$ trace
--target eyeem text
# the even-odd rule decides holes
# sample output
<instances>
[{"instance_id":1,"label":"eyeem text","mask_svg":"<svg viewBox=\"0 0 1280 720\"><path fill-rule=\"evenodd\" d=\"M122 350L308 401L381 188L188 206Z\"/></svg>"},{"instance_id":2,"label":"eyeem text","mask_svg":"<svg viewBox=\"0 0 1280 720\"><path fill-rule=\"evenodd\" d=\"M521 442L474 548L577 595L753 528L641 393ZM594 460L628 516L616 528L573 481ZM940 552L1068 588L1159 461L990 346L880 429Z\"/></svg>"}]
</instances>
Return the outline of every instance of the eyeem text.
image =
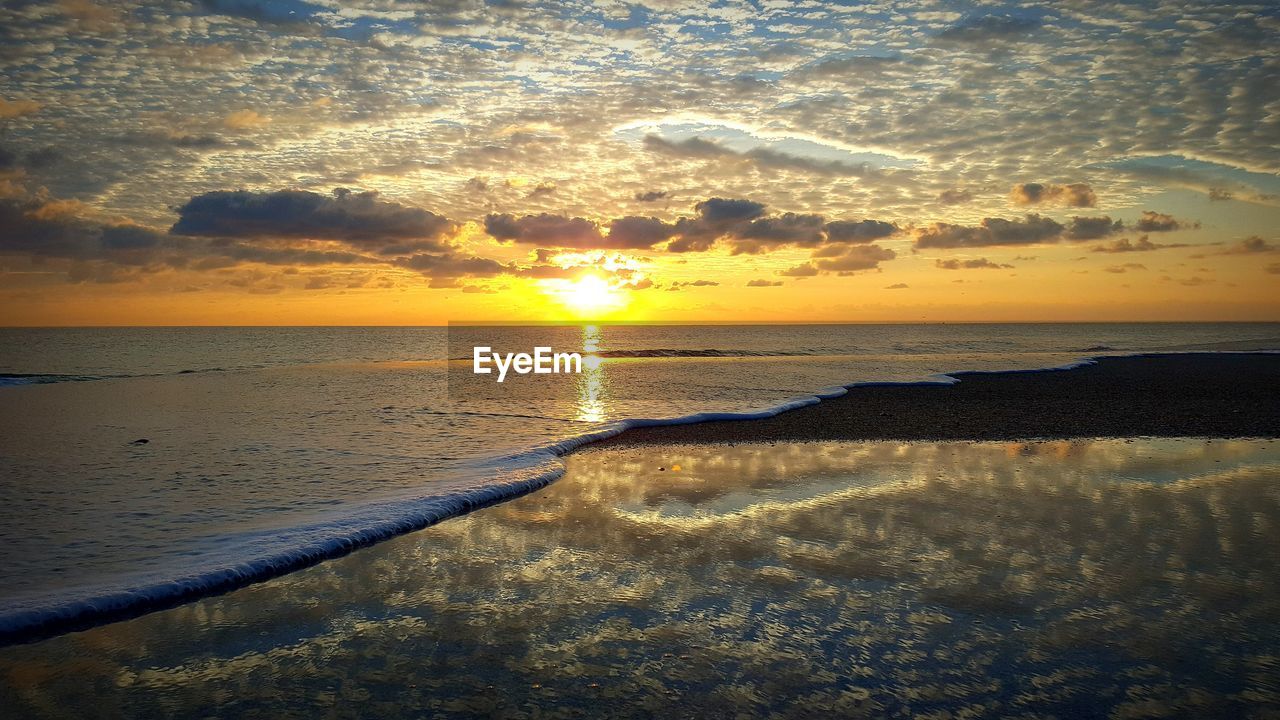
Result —
<instances>
[{"instance_id":1,"label":"eyeem text","mask_svg":"<svg viewBox=\"0 0 1280 720\"><path fill-rule=\"evenodd\" d=\"M489 346L475 346L473 350L473 372L477 374L489 374L493 372L493 366L497 368L497 382L502 383L510 370L520 374L540 374L581 373L582 359L580 353L554 353L550 347L535 347L533 353L494 353Z\"/></svg>"}]
</instances>

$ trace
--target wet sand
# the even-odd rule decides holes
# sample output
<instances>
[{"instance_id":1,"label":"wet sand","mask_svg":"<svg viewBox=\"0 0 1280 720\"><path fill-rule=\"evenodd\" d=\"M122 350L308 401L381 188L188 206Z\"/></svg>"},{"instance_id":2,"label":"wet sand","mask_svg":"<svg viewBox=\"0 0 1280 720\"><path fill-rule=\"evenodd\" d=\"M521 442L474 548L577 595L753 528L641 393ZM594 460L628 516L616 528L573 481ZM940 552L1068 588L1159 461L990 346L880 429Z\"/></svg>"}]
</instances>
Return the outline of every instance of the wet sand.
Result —
<instances>
[{"instance_id":1,"label":"wet sand","mask_svg":"<svg viewBox=\"0 0 1280 720\"><path fill-rule=\"evenodd\" d=\"M763 420L728 421L634 429L602 443L617 446L668 443L793 441L798 440L995 440L1101 437L1276 437L1280 430L1280 354L1224 353L1100 358L1096 364L1068 370L996 373L957 373L960 382L952 385L894 385L854 387L844 396Z\"/></svg>"}]
</instances>

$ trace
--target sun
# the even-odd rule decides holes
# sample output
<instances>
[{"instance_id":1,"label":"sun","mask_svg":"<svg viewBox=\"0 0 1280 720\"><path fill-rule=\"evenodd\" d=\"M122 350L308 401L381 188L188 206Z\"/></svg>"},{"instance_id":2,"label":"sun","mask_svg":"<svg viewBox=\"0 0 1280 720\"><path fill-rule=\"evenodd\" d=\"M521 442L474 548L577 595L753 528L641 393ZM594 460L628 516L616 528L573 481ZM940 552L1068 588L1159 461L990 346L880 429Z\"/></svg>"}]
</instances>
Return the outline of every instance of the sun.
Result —
<instances>
[{"instance_id":1,"label":"sun","mask_svg":"<svg viewBox=\"0 0 1280 720\"><path fill-rule=\"evenodd\" d=\"M612 287L608 281L596 275L587 274L571 282L567 282L555 293L563 304L580 317L589 317L598 316L622 308L626 303L625 294Z\"/></svg>"}]
</instances>

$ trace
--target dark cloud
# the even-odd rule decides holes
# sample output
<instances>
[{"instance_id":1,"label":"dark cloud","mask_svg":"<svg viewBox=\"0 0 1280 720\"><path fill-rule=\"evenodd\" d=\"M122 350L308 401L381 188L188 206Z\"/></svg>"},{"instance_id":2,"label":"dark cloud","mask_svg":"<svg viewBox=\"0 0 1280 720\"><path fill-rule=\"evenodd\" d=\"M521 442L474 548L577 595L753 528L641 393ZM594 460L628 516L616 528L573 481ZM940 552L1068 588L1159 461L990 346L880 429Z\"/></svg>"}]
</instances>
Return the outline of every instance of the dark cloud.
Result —
<instances>
[{"instance_id":1,"label":"dark cloud","mask_svg":"<svg viewBox=\"0 0 1280 720\"><path fill-rule=\"evenodd\" d=\"M784 281L773 281L765 279L753 279L746 283L746 287L774 287L783 285Z\"/></svg>"},{"instance_id":2,"label":"dark cloud","mask_svg":"<svg viewBox=\"0 0 1280 720\"><path fill-rule=\"evenodd\" d=\"M786 245L810 247L820 244L826 237L824 230L824 219L821 215L786 213L779 216L754 220L733 231L731 235L732 254L755 254Z\"/></svg>"},{"instance_id":3,"label":"dark cloud","mask_svg":"<svg viewBox=\"0 0 1280 720\"><path fill-rule=\"evenodd\" d=\"M1139 232L1167 232L1182 229L1194 229L1200 226L1199 222L1192 222L1179 220L1170 215L1151 211L1144 211L1134 227Z\"/></svg>"},{"instance_id":4,"label":"dark cloud","mask_svg":"<svg viewBox=\"0 0 1280 720\"><path fill-rule=\"evenodd\" d=\"M964 226L947 223L936 223L917 230L915 244L916 248L960 248L1031 244L1056 241L1065 229L1063 225L1049 218L1035 214L1028 214L1023 220L1009 220L998 218L984 218L978 226Z\"/></svg>"},{"instance_id":5,"label":"dark cloud","mask_svg":"<svg viewBox=\"0 0 1280 720\"><path fill-rule=\"evenodd\" d=\"M1021 205L1032 205L1046 202L1063 204L1069 207L1094 207L1097 201L1096 195L1090 186L1084 183L1074 183L1063 185L1035 183L1023 183L1012 186L1010 197L1015 203Z\"/></svg>"},{"instance_id":6,"label":"dark cloud","mask_svg":"<svg viewBox=\"0 0 1280 720\"><path fill-rule=\"evenodd\" d=\"M645 192L637 192L633 195L635 200L641 202L654 202L659 200L668 199L671 194L667 191L649 191Z\"/></svg>"},{"instance_id":7,"label":"dark cloud","mask_svg":"<svg viewBox=\"0 0 1280 720\"><path fill-rule=\"evenodd\" d=\"M35 170L42 169L60 162L63 158L63 153L53 146L49 146L22 153L0 146L0 173L8 171Z\"/></svg>"},{"instance_id":8,"label":"dark cloud","mask_svg":"<svg viewBox=\"0 0 1280 720\"><path fill-rule=\"evenodd\" d=\"M779 272L780 275L791 277L810 277L818 275L819 271L812 263L807 262Z\"/></svg>"},{"instance_id":9,"label":"dark cloud","mask_svg":"<svg viewBox=\"0 0 1280 720\"><path fill-rule=\"evenodd\" d=\"M141 226L104 222L81 216L84 208L75 203L61 201L0 199L0 253L82 261L103 260L126 265L143 265L162 261L160 251L175 243L162 233Z\"/></svg>"},{"instance_id":10,"label":"dark cloud","mask_svg":"<svg viewBox=\"0 0 1280 720\"><path fill-rule=\"evenodd\" d=\"M1270 243L1260 236L1251 236L1215 254L1224 255L1239 255L1280 252L1280 246L1275 245Z\"/></svg>"},{"instance_id":11,"label":"dark cloud","mask_svg":"<svg viewBox=\"0 0 1280 720\"><path fill-rule=\"evenodd\" d=\"M1114 274L1123 274L1131 270L1138 271L1143 271L1147 270L1146 266L1138 263L1127 263L1125 264L1105 267L1103 271Z\"/></svg>"},{"instance_id":12,"label":"dark cloud","mask_svg":"<svg viewBox=\"0 0 1280 720\"><path fill-rule=\"evenodd\" d=\"M682 282L680 281L673 282L670 287L672 288L683 287L705 287L718 286L720 283L716 281L712 281L703 279Z\"/></svg>"},{"instance_id":13,"label":"dark cloud","mask_svg":"<svg viewBox=\"0 0 1280 720\"><path fill-rule=\"evenodd\" d=\"M885 287L885 289L892 290L903 289L907 289L909 286L905 283L896 283Z\"/></svg>"},{"instance_id":14,"label":"dark cloud","mask_svg":"<svg viewBox=\"0 0 1280 720\"><path fill-rule=\"evenodd\" d=\"M949 189L938 194L937 200L944 204L962 204L970 202L974 197L971 191L960 189Z\"/></svg>"},{"instance_id":15,"label":"dark cloud","mask_svg":"<svg viewBox=\"0 0 1280 720\"><path fill-rule=\"evenodd\" d=\"M955 43L979 43L1003 40L1018 40L1040 27L1042 21L1028 17L1021 17L1005 14L997 15L993 14L968 17L946 28L937 35L938 40Z\"/></svg>"},{"instance_id":16,"label":"dark cloud","mask_svg":"<svg viewBox=\"0 0 1280 720\"><path fill-rule=\"evenodd\" d=\"M740 152L714 142L695 137L677 141L670 141L650 134L644 138L644 146L651 151L677 157L711 159L717 158L748 161L759 168L766 169L794 171L823 175L862 177L872 177L884 174L866 163L850 163L833 160L824 160L794 155L765 147L758 147Z\"/></svg>"},{"instance_id":17,"label":"dark cloud","mask_svg":"<svg viewBox=\"0 0 1280 720\"><path fill-rule=\"evenodd\" d=\"M246 147L253 147L254 143L247 140L238 140L234 143L216 134L196 134L174 133L156 130L150 131L132 131L119 136L118 141L125 145L148 148L173 148L194 150L213 149L233 146Z\"/></svg>"},{"instance_id":18,"label":"dark cloud","mask_svg":"<svg viewBox=\"0 0 1280 720\"><path fill-rule=\"evenodd\" d=\"M978 258L963 260L951 258L953 259L938 259L935 263L936 267L948 270L973 269L1011 269L1015 266L1008 264L997 263L984 258Z\"/></svg>"},{"instance_id":19,"label":"dark cloud","mask_svg":"<svg viewBox=\"0 0 1280 720\"><path fill-rule=\"evenodd\" d=\"M419 273L429 278L431 287L454 287L459 277L489 277L511 271L511 268L491 259L478 257L464 257L449 253L430 254L424 253L396 259L394 264Z\"/></svg>"},{"instance_id":20,"label":"dark cloud","mask_svg":"<svg viewBox=\"0 0 1280 720\"><path fill-rule=\"evenodd\" d=\"M1210 201L1226 201L1234 199L1234 192L1229 189L1217 187L1211 187L1208 191L1208 197Z\"/></svg>"},{"instance_id":21,"label":"dark cloud","mask_svg":"<svg viewBox=\"0 0 1280 720\"><path fill-rule=\"evenodd\" d=\"M827 242L832 243L864 243L893 235L898 229L896 225L892 223L868 219L860 221L833 221L826 224L824 228Z\"/></svg>"},{"instance_id":22,"label":"dark cloud","mask_svg":"<svg viewBox=\"0 0 1280 720\"><path fill-rule=\"evenodd\" d=\"M1108 216L1094 217L1077 217L1073 217L1066 229L1064 236L1070 240L1086 240L1099 239L1121 231L1124 224L1118 220L1113 221Z\"/></svg>"},{"instance_id":23,"label":"dark cloud","mask_svg":"<svg viewBox=\"0 0 1280 720\"><path fill-rule=\"evenodd\" d=\"M764 215L766 206L758 202L742 199L730 199L715 197L695 204L696 218L680 218L675 224L675 234L679 236L665 247L670 252L699 252L709 250L719 238L729 234L731 230Z\"/></svg>"},{"instance_id":24,"label":"dark cloud","mask_svg":"<svg viewBox=\"0 0 1280 720\"><path fill-rule=\"evenodd\" d=\"M695 204L695 210L698 215L698 219L718 227L733 223L751 220L759 217L764 214L766 206L758 202L742 199L727 199L716 197Z\"/></svg>"},{"instance_id":25,"label":"dark cloud","mask_svg":"<svg viewBox=\"0 0 1280 720\"><path fill-rule=\"evenodd\" d=\"M668 240L675 235L676 227L653 217L628 216L613 220L610 224L607 240L609 247L619 249L639 249L650 248L657 243Z\"/></svg>"},{"instance_id":26,"label":"dark cloud","mask_svg":"<svg viewBox=\"0 0 1280 720\"><path fill-rule=\"evenodd\" d=\"M604 247L604 240L595 223L579 217L572 217L543 213L538 215L528 215L518 218L510 214L490 214L485 217L484 226L487 233L499 241L532 244L563 248L576 248L583 249Z\"/></svg>"},{"instance_id":27,"label":"dark cloud","mask_svg":"<svg viewBox=\"0 0 1280 720\"><path fill-rule=\"evenodd\" d=\"M311 23L311 18L314 14L327 10L322 6L297 0L286 3L278 3L261 0L199 0L199 5L211 14L246 19L263 26L304 35L318 34L321 30L320 25Z\"/></svg>"},{"instance_id":28,"label":"dark cloud","mask_svg":"<svg viewBox=\"0 0 1280 720\"><path fill-rule=\"evenodd\" d=\"M383 255L406 254L422 251L439 252L448 249L443 239L455 230L454 222L423 209L381 199L377 192L354 192L338 188L329 196L307 191L288 190L271 192L217 191L196 196L178 209L179 219L169 231L175 235L249 239L265 238L334 240Z\"/></svg>"},{"instance_id":29,"label":"dark cloud","mask_svg":"<svg viewBox=\"0 0 1280 720\"><path fill-rule=\"evenodd\" d=\"M670 228L675 239L666 247L669 252L706 251L718 240L726 239L733 254L757 254L772 251L782 247L804 247L817 248L829 244L861 244L894 234L898 228L891 223L874 220L827 222L823 216L815 214L784 213L776 216L765 216L766 207L761 203L743 199L710 198L695 205L696 217L678 219Z\"/></svg>"},{"instance_id":30,"label":"dark cloud","mask_svg":"<svg viewBox=\"0 0 1280 720\"><path fill-rule=\"evenodd\" d=\"M1092 252L1113 253L1146 252L1173 248L1188 247L1188 245L1178 243L1168 244L1152 243L1147 235L1143 235L1136 241L1131 242L1128 238L1123 238L1106 245L1095 246Z\"/></svg>"}]
</instances>

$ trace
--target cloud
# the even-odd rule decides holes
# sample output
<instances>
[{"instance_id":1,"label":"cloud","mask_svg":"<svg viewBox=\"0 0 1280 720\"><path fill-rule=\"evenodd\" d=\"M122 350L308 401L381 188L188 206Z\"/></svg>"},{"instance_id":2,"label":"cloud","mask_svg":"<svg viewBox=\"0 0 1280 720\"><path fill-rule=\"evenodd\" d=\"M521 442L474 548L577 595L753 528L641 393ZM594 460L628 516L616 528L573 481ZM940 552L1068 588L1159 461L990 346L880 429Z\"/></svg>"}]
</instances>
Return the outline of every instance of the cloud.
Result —
<instances>
[{"instance_id":1,"label":"cloud","mask_svg":"<svg viewBox=\"0 0 1280 720\"><path fill-rule=\"evenodd\" d=\"M725 159L735 161L745 161L763 169L793 171L821 175L864 177L882 176L883 172L865 163L850 163L833 160L823 160L795 155L765 147L758 147L740 152L715 142L692 136L684 140L670 141L654 135L644 137L644 147L650 151L681 158L706 159Z\"/></svg>"},{"instance_id":2,"label":"cloud","mask_svg":"<svg viewBox=\"0 0 1280 720\"><path fill-rule=\"evenodd\" d=\"M674 236L676 230L675 226L653 217L626 216L611 221L607 239L609 247L620 249L638 249L649 248Z\"/></svg>"},{"instance_id":3,"label":"cloud","mask_svg":"<svg viewBox=\"0 0 1280 720\"><path fill-rule=\"evenodd\" d=\"M33 114L39 111L43 106L39 103L28 100L15 100L11 101L0 98L0 119L11 119Z\"/></svg>"},{"instance_id":4,"label":"cloud","mask_svg":"<svg viewBox=\"0 0 1280 720\"><path fill-rule=\"evenodd\" d=\"M807 77L845 77L849 76L860 77L877 74L887 69L903 63L903 59L898 57L867 55L852 55L840 57L825 58L805 66L796 71L796 76Z\"/></svg>"},{"instance_id":5,"label":"cloud","mask_svg":"<svg viewBox=\"0 0 1280 720\"><path fill-rule=\"evenodd\" d=\"M807 262L778 272L780 275L790 277L811 277L819 274L818 270L811 262Z\"/></svg>"},{"instance_id":6,"label":"cloud","mask_svg":"<svg viewBox=\"0 0 1280 720\"><path fill-rule=\"evenodd\" d=\"M668 252L697 252L709 250L719 238L729 233L734 227L743 225L765 214L766 207L763 203L742 199L730 199L715 197L695 204L696 217L692 218L680 218L675 224L675 234L680 236L665 247Z\"/></svg>"},{"instance_id":7,"label":"cloud","mask_svg":"<svg viewBox=\"0 0 1280 720\"><path fill-rule=\"evenodd\" d=\"M764 214L766 207L763 203L742 199L727 199L714 197L696 204L695 209L700 220L717 227L723 227L733 223L749 221Z\"/></svg>"},{"instance_id":8,"label":"cloud","mask_svg":"<svg viewBox=\"0 0 1280 720\"><path fill-rule=\"evenodd\" d=\"M1050 218L1032 213L1021 219L984 218L978 226L965 226L947 223L935 223L915 230L915 245L916 249L935 248L967 248L1055 243L1061 240L1076 241L1100 239L1125 230L1124 222L1106 216L1092 217L1075 216L1064 225ZM1165 231L1188 226L1185 222L1175 221L1169 216L1148 211L1143 213L1143 220L1135 226L1148 232Z\"/></svg>"},{"instance_id":9,"label":"cloud","mask_svg":"<svg viewBox=\"0 0 1280 720\"><path fill-rule=\"evenodd\" d=\"M1117 240L1108 245L1102 245L1093 247L1092 252L1113 253L1144 252L1175 248L1188 247L1189 245L1180 243L1164 244L1150 242L1148 235L1144 235L1135 242L1131 242L1127 237Z\"/></svg>"},{"instance_id":10,"label":"cloud","mask_svg":"<svg viewBox=\"0 0 1280 720\"><path fill-rule=\"evenodd\" d=\"M538 215L528 215L518 218L511 214L488 214L483 221L487 233L499 241L564 248L578 248L583 249L604 247L604 241L595 223L582 218L543 213Z\"/></svg>"},{"instance_id":11,"label":"cloud","mask_svg":"<svg viewBox=\"0 0 1280 720\"><path fill-rule=\"evenodd\" d=\"M79 261L103 260L119 264L140 266L163 261L160 253L172 244L166 235L148 228L129 224L104 222L82 215L88 210L78 202L12 198L0 200L0 254L16 254L45 258L55 258Z\"/></svg>"},{"instance_id":12,"label":"cloud","mask_svg":"<svg viewBox=\"0 0 1280 720\"><path fill-rule=\"evenodd\" d=\"M937 201L949 205L969 203L974 197L971 191L960 189L950 189L941 192L937 196Z\"/></svg>"},{"instance_id":13,"label":"cloud","mask_svg":"<svg viewBox=\"0 0 1280 720\"><path fill-rule=\"evenodd\" d=\"M898 227L892 223L868 219L860 221L833 221L826 224L824 228L827 242L836 243L865 243L874 240L891 236L898 231Z\"/></svg>"},{"instance_id":14,"label":"cloud","mask_svg":"<svg viewBox=\"0 0 1280 720\"><path fill-rule=\"evenodd\" d=\"M671 194L667 191L647 191L643 192L637 192L633 195L635 200L641 202L654 202L659 200L668 199Z\"/></svg>"},{"instance_id":15,"label":"cloud","mask_svg":"<svg viewBox=\"0 0 1280 720\"><path fill-rule=\"evenodd\" d=\"M1012 186L1010 196L1013 202L1019 205L1031 205L1043 203L1056 203L1071 207L1094 207L1097 201L1096 195L1090 186L1084 183L1075 183L1063 185L1034 183L1023 183Z\"/></svg>"},{"instance_id":16,"label":"cloud","mask_svg":"<svg viewBox=\"0 0 1280 720\"><path fill-rule=\"evenodd\" d=\"M896 258L896 253L892 250L874 245L855 245L848 247L843 254L815 259L812 264L820 271L847 274L859 271L878 269L879 263Z\"/></svg>"},{"instance_id":17,"label":"cloud","mask_svg":"<svg viewBox=\"0 0 1280 720\"><path fill-rule=\"evenodd\" d=\"M997 218L984 218L978 226L964 226L946 223L934 223L916 231L915 247L920 248L962 248L1013 245L1025 245L1056 241L1065 230L1063 225L1049 218L1035 214L1028 214L1023 220L1008 220Z\"/></svg>"},{"instance_id":18,"label":"cloud","mask_svg":"<svg viewBox=\"0 0 1280 720\"><path fill-rule=\"evenodd\" d=\"M783 245L816 246L826 238L824 231L825 223L821 215L785 213L779 216L754 220L731 232L733 254L757 254Z\"/></svg>"},{"instance_id":19,"label":"cloud","mask_svg":"<svg viewBox=\"0 0 1280 720\"><path fill-rule=\"evenodd\" d=\"M781 286L785 283L782 281L772 281L765 279L752 279L746 283L746 287L772 287Z\"/></svg>"},{"instance_id":20,"label":"cloud","mask_svg":"<svg viewBox=\"0 0 1280 720\"><path fill-rule=\"evenodd\" d=\"M1280 263L1271 263L1264 268L1264 272L1271 274L1280 274Z\"/></svg>"},{"instance_id":21,"label":"cloud","mask_svg":"<svg viewBox=\"0 0 1280 720\"><path fill-rule=\"evenodd\" d=\"M340 188L328 196L307 191L287 190L270 192L232 191L214 191L197 196L178 208L179 219L170 230L173 235L247 239L280 238L341 241L351 246L385 255L404 254L420 251L442 251L448 247L443 240L457 229L451 220L423 209L381 199L377 192L355 192Z\"/></svg>"},{"instance_id":22,"label":"cloud","mask_svg":"<svg viewBox=\"0 0 1280 720\"><path fill-rule=\"evenodd\" d=\"M557 191L557 185L554 183L538 183L533 189L529 191L525 198L530 198L530 199L553 194Z\"/></svg>"},{"instance_id":23,"label":"cloud","mask_svg":"<svg viewBox=\"0 0 1280 720\"><path fill-rule=\"evenodd\" d=\"M1137 231L1144 232L1168 232L1183 229L1192 229L1200 227L1200 223L1177 220L1171 215L1150 211L1143 211L1141 217L1134 226Z\"/></svg>"},{"instance_id":24,"label":"cloud","mask_svg":"<svg viewBox=\"0 0 1280 720\"><path fill-rule=\"evenodd\" d=\"M1021 17L1005 14L971 16L946 28L936 35L939 40L956 43L975 44L986 42L1019 40L1041 26L1041 22L1035 18Z\"/></svg>"},{"instance_id":25,"label":"cloud","mask_svg":"<svg viewBox=\"0 0 1280 720\"><path fill-rule=\"evenodd\" d=\"M232 130L246 130L260 127L268 124L271 122L270 118L266 117L251 109L243 109L229 113L229 114L223 118L223 126Z\"/></svg>"},{"instance_id":26,"label":"cloud","mask_svg":"<svg viewBox=\"0 0 1280 720\"><path fill-rule=\"evenodd\" d=\"M909 286L905 283L896 283L885 287L885 289L892 290L903 289L907 289Z\"/></svg>"},{"instance_id":27,"label":"cloud","mask_svg":"<svg viewBox=\"0 0 1280 720\"><path fill-rule=\"evenodd\" d=\"M491 259L473 256L465 257L449 253L432 254L425 253L399 258L394 261L395 265L420 273L430 279L429 286L434 288L455 287L459 277L489 277L512 271L511 268Z\"/></svg>"},{"instance_id":28,"label":"cloud","mask_svg":"<svg viewBox=\"0 0 1280 720\"><path fill-rule=\"evenodd\" d=\"M709 287L718 286L720 282L702 279L693 281L677 281L670 284L667 289L669 291L675 291L689 287Z\"/></svg>"},{"instance_id":29,"label":"cloud","mask_svg":"<svg viewBox=\"0 0 1280 720\"><path fill-rule=\"evenodd\" d=\"M1096 217L1083 217L1077 216L1072 218L1064 233L1065 238L1071 240L1084 240L1099 239L1124 230L1122 221L1112 219L1106 216Z\"/></svg>"},{"instance_id":30,"label":"cloud","mask_svg":"<svg viewBox=\"0 0 1280 720\"><path fill-rule=\"evenodd\" d=\"M985 258L976 258L967 260L951 259L938 259L935 263L936 267L948 270L973 269L1012 269L1014 265L996 263Z\"/></svg>"},{"instance_id":31,"label":"cloud","mask_svg":"<svg viewBox=\"0 0 1280 720\"><path fill-rule=\"evenodd\" d=\"M1280 246L1275 245L1270 243L1260 236L1251 236L1215 254L1220 255L1242 255L1280 252Z\"/></svg>"},{"instance_id":32,"label":"cloud","mask_svg":"<svg viewBox=\"0 0 1280 720\"><path fill-rule=\"evenodd\" d=\"M1109 266L1104 268L1105 272L1116 274L1122 274L1131 270L1140 271L1148 270L1145 265L1137 263L1127 263L1122 265Z\"/></svg>"}]
</instances>

